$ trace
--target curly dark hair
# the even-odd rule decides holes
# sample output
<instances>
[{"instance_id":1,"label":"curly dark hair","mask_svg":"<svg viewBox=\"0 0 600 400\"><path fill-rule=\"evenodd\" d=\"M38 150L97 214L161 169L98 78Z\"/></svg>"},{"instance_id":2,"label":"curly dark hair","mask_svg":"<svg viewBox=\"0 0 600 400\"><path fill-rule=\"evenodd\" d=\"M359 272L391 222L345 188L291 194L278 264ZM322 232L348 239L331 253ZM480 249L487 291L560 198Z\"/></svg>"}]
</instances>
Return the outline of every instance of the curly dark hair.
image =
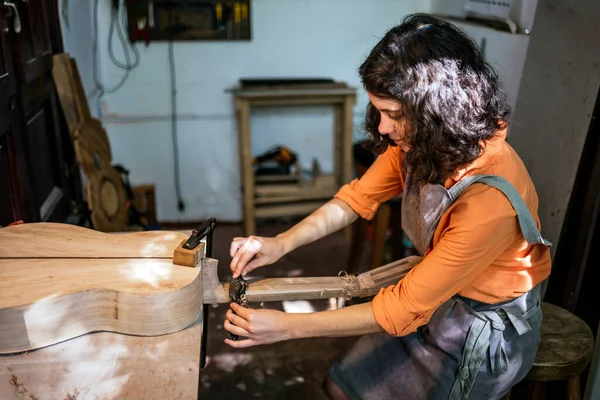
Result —
<instances>
[{"instance_id":1,"label":"curly dark hair","mask_svg":"<svg viewBox=\"0 0 600 400\"><path fill-rule=\"evenodd\" d=\"M485 60L474 41L452 24L426 14L413 14L406 17L401 24L389 30L373 49L359 69L362 82L366 91L380 98L398 101L411 128L410 149L404 156L404 169L410 172L415 182L426 183L441 183L455 171L471 163L485 150L480 143L493 137L498 130L506 126L510 110L498 75ZM380 113L369 101L366 112L364 127L371 138L365 146L379 155L395 142L379 133Z\"/></svg>"}]
</instances>

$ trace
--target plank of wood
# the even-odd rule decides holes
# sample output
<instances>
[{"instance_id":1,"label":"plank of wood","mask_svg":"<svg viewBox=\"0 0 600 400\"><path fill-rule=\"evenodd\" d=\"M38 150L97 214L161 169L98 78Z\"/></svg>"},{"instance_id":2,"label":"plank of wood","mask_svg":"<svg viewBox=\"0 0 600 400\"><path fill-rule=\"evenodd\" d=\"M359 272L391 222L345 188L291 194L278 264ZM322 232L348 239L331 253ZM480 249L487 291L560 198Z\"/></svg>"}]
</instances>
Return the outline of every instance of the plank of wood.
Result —
<instances>
[{"instance_id":1,"label":"plank of wood","mask_svg":"<svg viewBox=\"0 0 600 400\"><path fill-rule=\"evenodd\" d=\"M79 99L78 99L72 86L73 78L71 68L71 59L69 55L65 53L53 55L53 66L52 73L56 89L70 134L72 135L76 126L82 119L78 105Z\"/></svg>"},{"instance_id":2,"label":"plank of wood","mask_svg":"<svg viewBox=\"0 0 600 400\"><path fill-rule=\"evenodd\" d=\"M47 223L29 223L11 226L0 229L0 259L9 258L156 258L171 259L173 255L173 250L189 236L181 232L167 231L147 231L126 233L121 235L109 234L90 229L72 225L46 222Z\"/></svg>"},{"instance_id":3,"label":"plank of wood","mask_svg":"<svg viewBox=\"0 0 600 400\"><path fill-rule=\"evenodd\" d=\"M301 178L300 174L289 175L259 175L255 176L255 184L258 185L262 183L301 183Z\"/></svg>"},{"instance_id":4,"label":"plank of wood","mask_svg":"<svg viewBox=\"0 0 600 400\"><path fill-rule=\"evenodd\" d=\"M174 250L172 262L177 265L190 267L195 268L199 263L202 258L205 255L204 242L200 242L194 249L187 249L183 247L188 240L183 240L178 247Z\"/></svg>"},{"instance_id":5,"label":"plank of wood","mask_svg":"<svg viewBox=\"0 0 600 400\"><path fill-rule=\"evenodd\" d=\"M0 399L35 399L39 400L70 399L123 399L134 400L157 399L196 399L198 390L200 339L202 332L202 325L199 320L184 330L164 336L140 337L104 332L89 334L31 352L14 355L0 355Z\"/></svg>"},{"instance_id":6,"label":"plank of wood","mask_svg":"<svg viewBox=\"0 0 600 400\"><path fill-rule=\"evenodd\" d=\"M304 98L317 100L321 97L339 97L344 98L347 96L354 96L356 93L356 89L352 87L342 88L305 88L307 89L287 87L289 88L282 88L262 90L258 89L257 90L249 88L245 89L235 88L228 90L234 92L236 98L250 99L254 100L264 98L298 98L293 100L295 100Z\"/></svg>"},{"instance_id":7,"label":"plank of wood","mask_svg":"<svg viewBox=\"0 0 600 400\"><path fill-rule=\"evenodd\" d=\"M255 206L274 205L288 203L297 203L305 201L314 200L319 200L323 204L331 199L335 193L323 194L307 193L301 194L284 196L268 197L259 197L255 199Z\"/></svg>"},{"instance_id":8,"label":"plank of wood","mask_svg":"<svg viewBox=\"0 0 600 400\"><path fill-rule=\"evenodd\" d=\"M269 278L252 281L248 281L248 287L246 295L249 302L320 299L326 298L355 297L367 297L376 294L381 288L396 284L413 268L421 261L422 257L412 256L385 265L355 276L319 277L281 278ZM205 304L227 303L231 302L229 295L229 284L219 281L217 274L217 263L215 259L202 264L203 286L203 300Z\"/></svg>"},{"instance_id":9,"label":"plank of wood","mask_svg":"<svg viewBox=\"0 0 600 400\"><path fill-rule=\"evenodd\" d=\"M271 205L262 205L255 209L255 217L260 218L271 218L285 216L299 216L308 214L316 210L327 202L327 200L323 200L319 201L312 201L300 203L281 204Z\"/></svg>"},{"instance_id":10,"label":"plank of wood","mask_svg":"<svg viewBox=\"0 0 600 400\"><path fill-rule=\"evenodd\" d=\"M313 181L309 181L298 184L290 183L268 184L260 184L255 186L255 194L257 197L272 196L295 195L305 195L329 196L335 194L336 190L338 189L335 184L335 178L333 174L319 176Z\"/></svg>"},{"instance_id":11,"label":"plank of wood","mask_svg":"<svg viewBox=\"0 0 600 400\"><path fill-rule=\"evenodd\" d=\"M240 174L242 178L244 228L246 237L252 235L256 232L254 205L253 201L254 191L254 175L252 165L251 142L250 105L247 100L236 99L235 104L237 116L238 132L238 138L240 158Z\"/></svg>"}]
</instances>

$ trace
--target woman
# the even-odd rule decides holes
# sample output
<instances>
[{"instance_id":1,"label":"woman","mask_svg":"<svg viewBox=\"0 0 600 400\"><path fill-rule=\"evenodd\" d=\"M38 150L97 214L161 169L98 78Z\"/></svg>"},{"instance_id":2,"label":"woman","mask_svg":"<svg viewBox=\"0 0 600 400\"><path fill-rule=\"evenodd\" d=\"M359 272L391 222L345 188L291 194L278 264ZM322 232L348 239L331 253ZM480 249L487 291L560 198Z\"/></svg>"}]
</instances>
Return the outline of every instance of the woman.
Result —
<instances>
[{"instance_id":1,"label":"woman","mask_svg":"<svg viewBox=\"0 0 600 400\"><path fill-rule=\"evenodd\" d=\"M231 247L233 277L273 263L291 251L347 226L360 217L371 219L381 203L402 193L402 227L424 259L396 285L381 289L371 302L330 311L307 314L288 314L273 310L248 310L232 304L226 315L225 330L247 338L228 345L238 348L304 337L364 335L331 369L325 387L331 398L478 399L501 398L531 367L540 339L540 287L551 271L549 245L539 234L538 197L523 162L505 140L509 110L501 91L499 80L471 40L452 25L427 15L411 15L382 38L359 69L369 100L365 126L372 139L372 149L380 155L364 176L347 184L328 203L289 230L273 238L258 237L234 238Z\"/></svg>"}]
</instances>

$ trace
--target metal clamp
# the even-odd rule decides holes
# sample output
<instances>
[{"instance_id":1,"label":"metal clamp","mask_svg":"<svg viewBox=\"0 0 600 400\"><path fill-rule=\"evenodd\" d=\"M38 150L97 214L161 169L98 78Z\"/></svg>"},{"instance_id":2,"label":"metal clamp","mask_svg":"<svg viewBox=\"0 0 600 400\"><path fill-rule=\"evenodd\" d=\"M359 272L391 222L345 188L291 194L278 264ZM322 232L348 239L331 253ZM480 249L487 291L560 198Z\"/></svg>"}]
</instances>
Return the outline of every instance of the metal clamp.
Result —
<instances>
[{"instance_id":1,"label":"metal clamp","mask_svg":"<svg viewBox=\"0 0 600 400\"><path fill-rule=\"evenodd\" d=\"M216 220L214 217L210 217L205 221L196 229L192 231L192 235L182 247L186 249L193 249L199 245L202 239L206 238L205 253L206 257L212 257L213 232L216 227ZM199 368L202 369L206 366L206 351L208 340L208 323L209 305L204 303L202 314L202 332L200 346L200 353ZM199 380L198 385L198 389L200 392L201 383Z\"/></svg>"},{"instance_id":2,"label":"metal clamp","mask_svg":"<svg viewBox=\"0 0 600 400\"><path fill-rule=\"evenodd\" d=\"M207 258L212 256L212 233L216 226L216 220L213 216L204 222L197 228L192 231L192 235L188 239L183 245L182 247L189 250L195 249L206 236L207 239L206 254Z\"/></svg>"}]
</instances>

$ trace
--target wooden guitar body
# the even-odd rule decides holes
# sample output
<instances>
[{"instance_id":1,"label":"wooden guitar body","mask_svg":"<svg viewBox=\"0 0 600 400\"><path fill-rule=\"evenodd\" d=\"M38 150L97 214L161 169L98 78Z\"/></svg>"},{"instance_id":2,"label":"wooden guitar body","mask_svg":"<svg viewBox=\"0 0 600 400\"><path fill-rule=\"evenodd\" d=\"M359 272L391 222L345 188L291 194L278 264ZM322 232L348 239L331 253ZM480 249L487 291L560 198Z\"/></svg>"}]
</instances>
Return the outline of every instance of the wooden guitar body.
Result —
<instances>
[{"instance_id":1,"label":"wooden guitar body","mask_svg":"<svg viewBox=\"0 0 600 400\"><path fill-rule=\"evenodd\" d=\"M92 332L107 331L140 336L154 336L177 332L191 325L202 314L202 279L200 269L174 265L172 259L174 250L188 236L178 232L152 231L117 234L109 234L70 225L51 223L33 223L12 226L0 229L0 354L21 352L47 346Z\"/></svg>"},{"instance_id":2,"label":"wooden guitar body","mask_svg":"<svg viewBox=\"0 0 600 400\"><path fill-rule=\"evenodd\" d=\"M217 260L204 256L204 242L193 250L182 250L182 244L189 238L184 232L152 231L111 234L71 225L52 223L32 223L6 227L0 230L0 354L10 354L41 348L93 332L105 331L138 336L159 336L181 331L201 318L203 304L230 303L228 283L220 281L217 275ZM372 296L383 287L397 283L420 261L421 257L408 257L355 276L280 278L268 278L250 281L246 295L249 302ZM196 252L192 257L178 257L185 253ZM179 260L185 260L185 265L178 265Z\"/></svg>"}]
</instances>

